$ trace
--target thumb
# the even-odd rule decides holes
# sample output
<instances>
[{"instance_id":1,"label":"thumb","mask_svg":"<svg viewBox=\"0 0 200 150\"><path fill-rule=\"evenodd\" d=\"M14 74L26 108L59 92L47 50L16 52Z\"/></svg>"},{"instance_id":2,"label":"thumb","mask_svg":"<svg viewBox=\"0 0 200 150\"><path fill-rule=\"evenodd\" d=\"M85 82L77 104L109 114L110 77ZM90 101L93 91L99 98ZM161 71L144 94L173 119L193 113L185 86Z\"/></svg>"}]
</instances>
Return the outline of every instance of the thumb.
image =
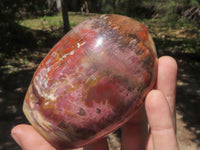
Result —
<instances>
[{"instance_id":1,"label":"thumb","mask_svg":"<svg viewBox=\"0 0 200 150\"><path fill-rule=\"evenodd\" d=\"M41 135L34 130L34 128L30 125L20 124L22 125L18 125L12 129L11 134L11 135L13 138L17 143L23 150L55 150Z\"/></svg>"}]
</instances>

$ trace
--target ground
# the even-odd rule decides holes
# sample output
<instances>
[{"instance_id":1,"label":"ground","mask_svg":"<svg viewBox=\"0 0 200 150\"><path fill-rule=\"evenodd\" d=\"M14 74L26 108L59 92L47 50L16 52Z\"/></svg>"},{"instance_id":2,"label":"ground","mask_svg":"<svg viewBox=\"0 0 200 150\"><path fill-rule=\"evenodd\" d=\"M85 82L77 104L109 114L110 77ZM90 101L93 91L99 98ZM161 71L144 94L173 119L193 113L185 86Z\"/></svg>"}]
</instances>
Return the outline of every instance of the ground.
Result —
<instances>
[{"instance_id":1,"label":"ground","mask_svg":"<svg viewBox=\"0 0 200 150\"><path fill-rule=\"evenodd\" d=\"M46 18L41 18L39 26L37 22L40 19L36 19L36 24L23 21L19 22L20 32L24 32L24 37L29 37L28 43L24 41L23 46L18 45L17 47L9 46L16 49L15 50L13 55L8 55L0 54L0 133L0 150L18 150L20 149L11 138L10 133L13 126L22 123L28 123L23 114L22 109L23 100L28 86L30 82L34 72L41 61L46 55L50 49L64 34L62 28L58 27L63 23L58 21L54 21L50 24L47 16ZM153 37L158 51L158 56L169 55L175 58L178 64L177 97L177 104L176 108L177 112L176 118L177 122L177 136L181 150L200 150L200 51L200 38L200 32L198 28L191 27L191 25L174 27L170 25L158 23L158 20L142 21L147 26ZM119 150L120 146L118 134L115 132L108 136L109 145L112 150ZM74 14L70 14L71 27L90 16L82 16ZM15 41L11 41L9 44L15 43ZM29 24L34 25L32 27L28 26Z\"/></svg>"}]
</instances>

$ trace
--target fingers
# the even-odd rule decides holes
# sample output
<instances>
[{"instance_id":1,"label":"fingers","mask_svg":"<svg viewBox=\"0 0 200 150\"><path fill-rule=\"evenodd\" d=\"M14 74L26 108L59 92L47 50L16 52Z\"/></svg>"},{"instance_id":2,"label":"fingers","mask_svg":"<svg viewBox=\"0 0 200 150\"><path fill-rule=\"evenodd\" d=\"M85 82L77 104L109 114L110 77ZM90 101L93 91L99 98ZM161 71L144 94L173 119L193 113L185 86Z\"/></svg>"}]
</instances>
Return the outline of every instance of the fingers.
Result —
<instances>
[{"instance_id":1,"label":"fingers","mask_svg":"<svg viewBox=\"0 0 200 150\"><path fill-rule=\"evenodd\" d=\"M108 150L108 146L106 138L102 138L104 139L101 139L84 147L84 150Z\"/></svg>"},{"instance_id":2,"label":"fingers","mask_svg":"<svg viewBox=\"0 0 200 150\"><path fill-rule=\"evenodd\" d=\"M20 146L23 150L52 150L56 150L47 142L34 130L32 126L23 124L25 125L19 125L13 128L11 132L11 134L13 138Z\"/></svg>"},{"instance_id":3,"label":"fingers","mask_svg":"<svg viewBox=\"0 0 200 150\"><path fill-rule=\"evenodd\" d=\"M166 99L170 108L171 113L175 116L175 104L176 86L177 68L177 64L175 60L172 57L166 56L159 58L158 72L157 81L157 89L159 89L164 95L164 96Z\"/></svg>"},{"instance_id":4,"label":"fingers","mask_svg":"<svg viewBox=\"0 0 200 150\"><path fill-rule=\"evenodd\" d=\"M122 150L134 150L132 149L140 150L144 150L145 148L145 144L148 131L147 128L147 124L144 107L143 107L122 127L122 137L121 142Z\"/></svg>"},{"instance_id":5,"label":"fingers","mask_svg":"<svg viewBox=\"0 0 200 150\"><path fill-rule=\"evenodd\" d=\"M151 130L151 134L153 145L153 150L161 150L159 149L166 150L178 150L178 146L174 128L171 114L168 103L163 94L158 90L153 90L147 95L145 105L147 116Z\"/></svg>"},{"instance_id":6,"label":"fingers","mask_svg":"<svg viewBox=\"0 0 200 150\"><path fill-rule=\"evenodd\" d=\"M177 69L177 65L175 60L171 57L167 56L164 56L160 58L159 57L158 68L157 83L156 88L161 91L164 95L165 99L166 99L169 106L170 111L173 119L174 127L176 126L175 123L175 104L176 86ZM150 130L149 137L147 143L147 148L148 150L152 150L153 148L153 144L151 135L151 131Z\"/></svg>"}]
</instances>

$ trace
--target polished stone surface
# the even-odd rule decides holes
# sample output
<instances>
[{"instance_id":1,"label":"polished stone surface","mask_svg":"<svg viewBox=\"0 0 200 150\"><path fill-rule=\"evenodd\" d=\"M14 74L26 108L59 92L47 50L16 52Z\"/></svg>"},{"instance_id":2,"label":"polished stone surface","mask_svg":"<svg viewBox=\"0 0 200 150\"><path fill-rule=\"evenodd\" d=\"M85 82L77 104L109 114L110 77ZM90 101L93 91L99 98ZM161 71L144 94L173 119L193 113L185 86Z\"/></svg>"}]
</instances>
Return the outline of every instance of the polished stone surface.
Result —
<instances>
[{"instance_id":1,"label":"polished stone surface","mask_svg":"<svg viewBox=\"0 0 200 150\"><path fill-rule=\"evenodd\" d=\"M40 64L34 75L26 95L24 103L24 111L27 118L39 133L54 146L58 149L62 149L79 147L94 141L117 129L129 119L140 107L143 103L146 95L153 87L155 83L157 71L157 57L153 41L146 28L141 24L135 20L124 16L116 15L102 15L85 21L75 27L58 42Z\"/></svg>"}]
</instances>

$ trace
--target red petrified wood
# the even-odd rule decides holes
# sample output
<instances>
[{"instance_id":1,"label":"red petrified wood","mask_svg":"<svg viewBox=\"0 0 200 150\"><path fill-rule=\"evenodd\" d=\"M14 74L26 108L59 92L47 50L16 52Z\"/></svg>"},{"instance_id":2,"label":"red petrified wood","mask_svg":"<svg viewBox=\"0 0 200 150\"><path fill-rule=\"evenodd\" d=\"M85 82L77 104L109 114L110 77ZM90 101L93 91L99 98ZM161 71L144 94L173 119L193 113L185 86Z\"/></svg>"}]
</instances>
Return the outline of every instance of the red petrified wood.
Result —
<instances>
[{"instance_id":1,"label":"red petrified wood","mask_svg":"<svg viewBox=\"0 0 200 150\"><path fill-rule=\"evenodd\" d=\"M26 116L37 131L51 144L58 149L63 149L79 147L85 145L98 139L117 129L129 119L138 109L142 104L146 95L154 86L157 72L157 57L153 41L150 35L145 27L137 21L127 17L118 15L102 15L85 21L75 27L58 42L40 64L34 75L26 95L23 108Z\"/></svg>"}]
</instances>

